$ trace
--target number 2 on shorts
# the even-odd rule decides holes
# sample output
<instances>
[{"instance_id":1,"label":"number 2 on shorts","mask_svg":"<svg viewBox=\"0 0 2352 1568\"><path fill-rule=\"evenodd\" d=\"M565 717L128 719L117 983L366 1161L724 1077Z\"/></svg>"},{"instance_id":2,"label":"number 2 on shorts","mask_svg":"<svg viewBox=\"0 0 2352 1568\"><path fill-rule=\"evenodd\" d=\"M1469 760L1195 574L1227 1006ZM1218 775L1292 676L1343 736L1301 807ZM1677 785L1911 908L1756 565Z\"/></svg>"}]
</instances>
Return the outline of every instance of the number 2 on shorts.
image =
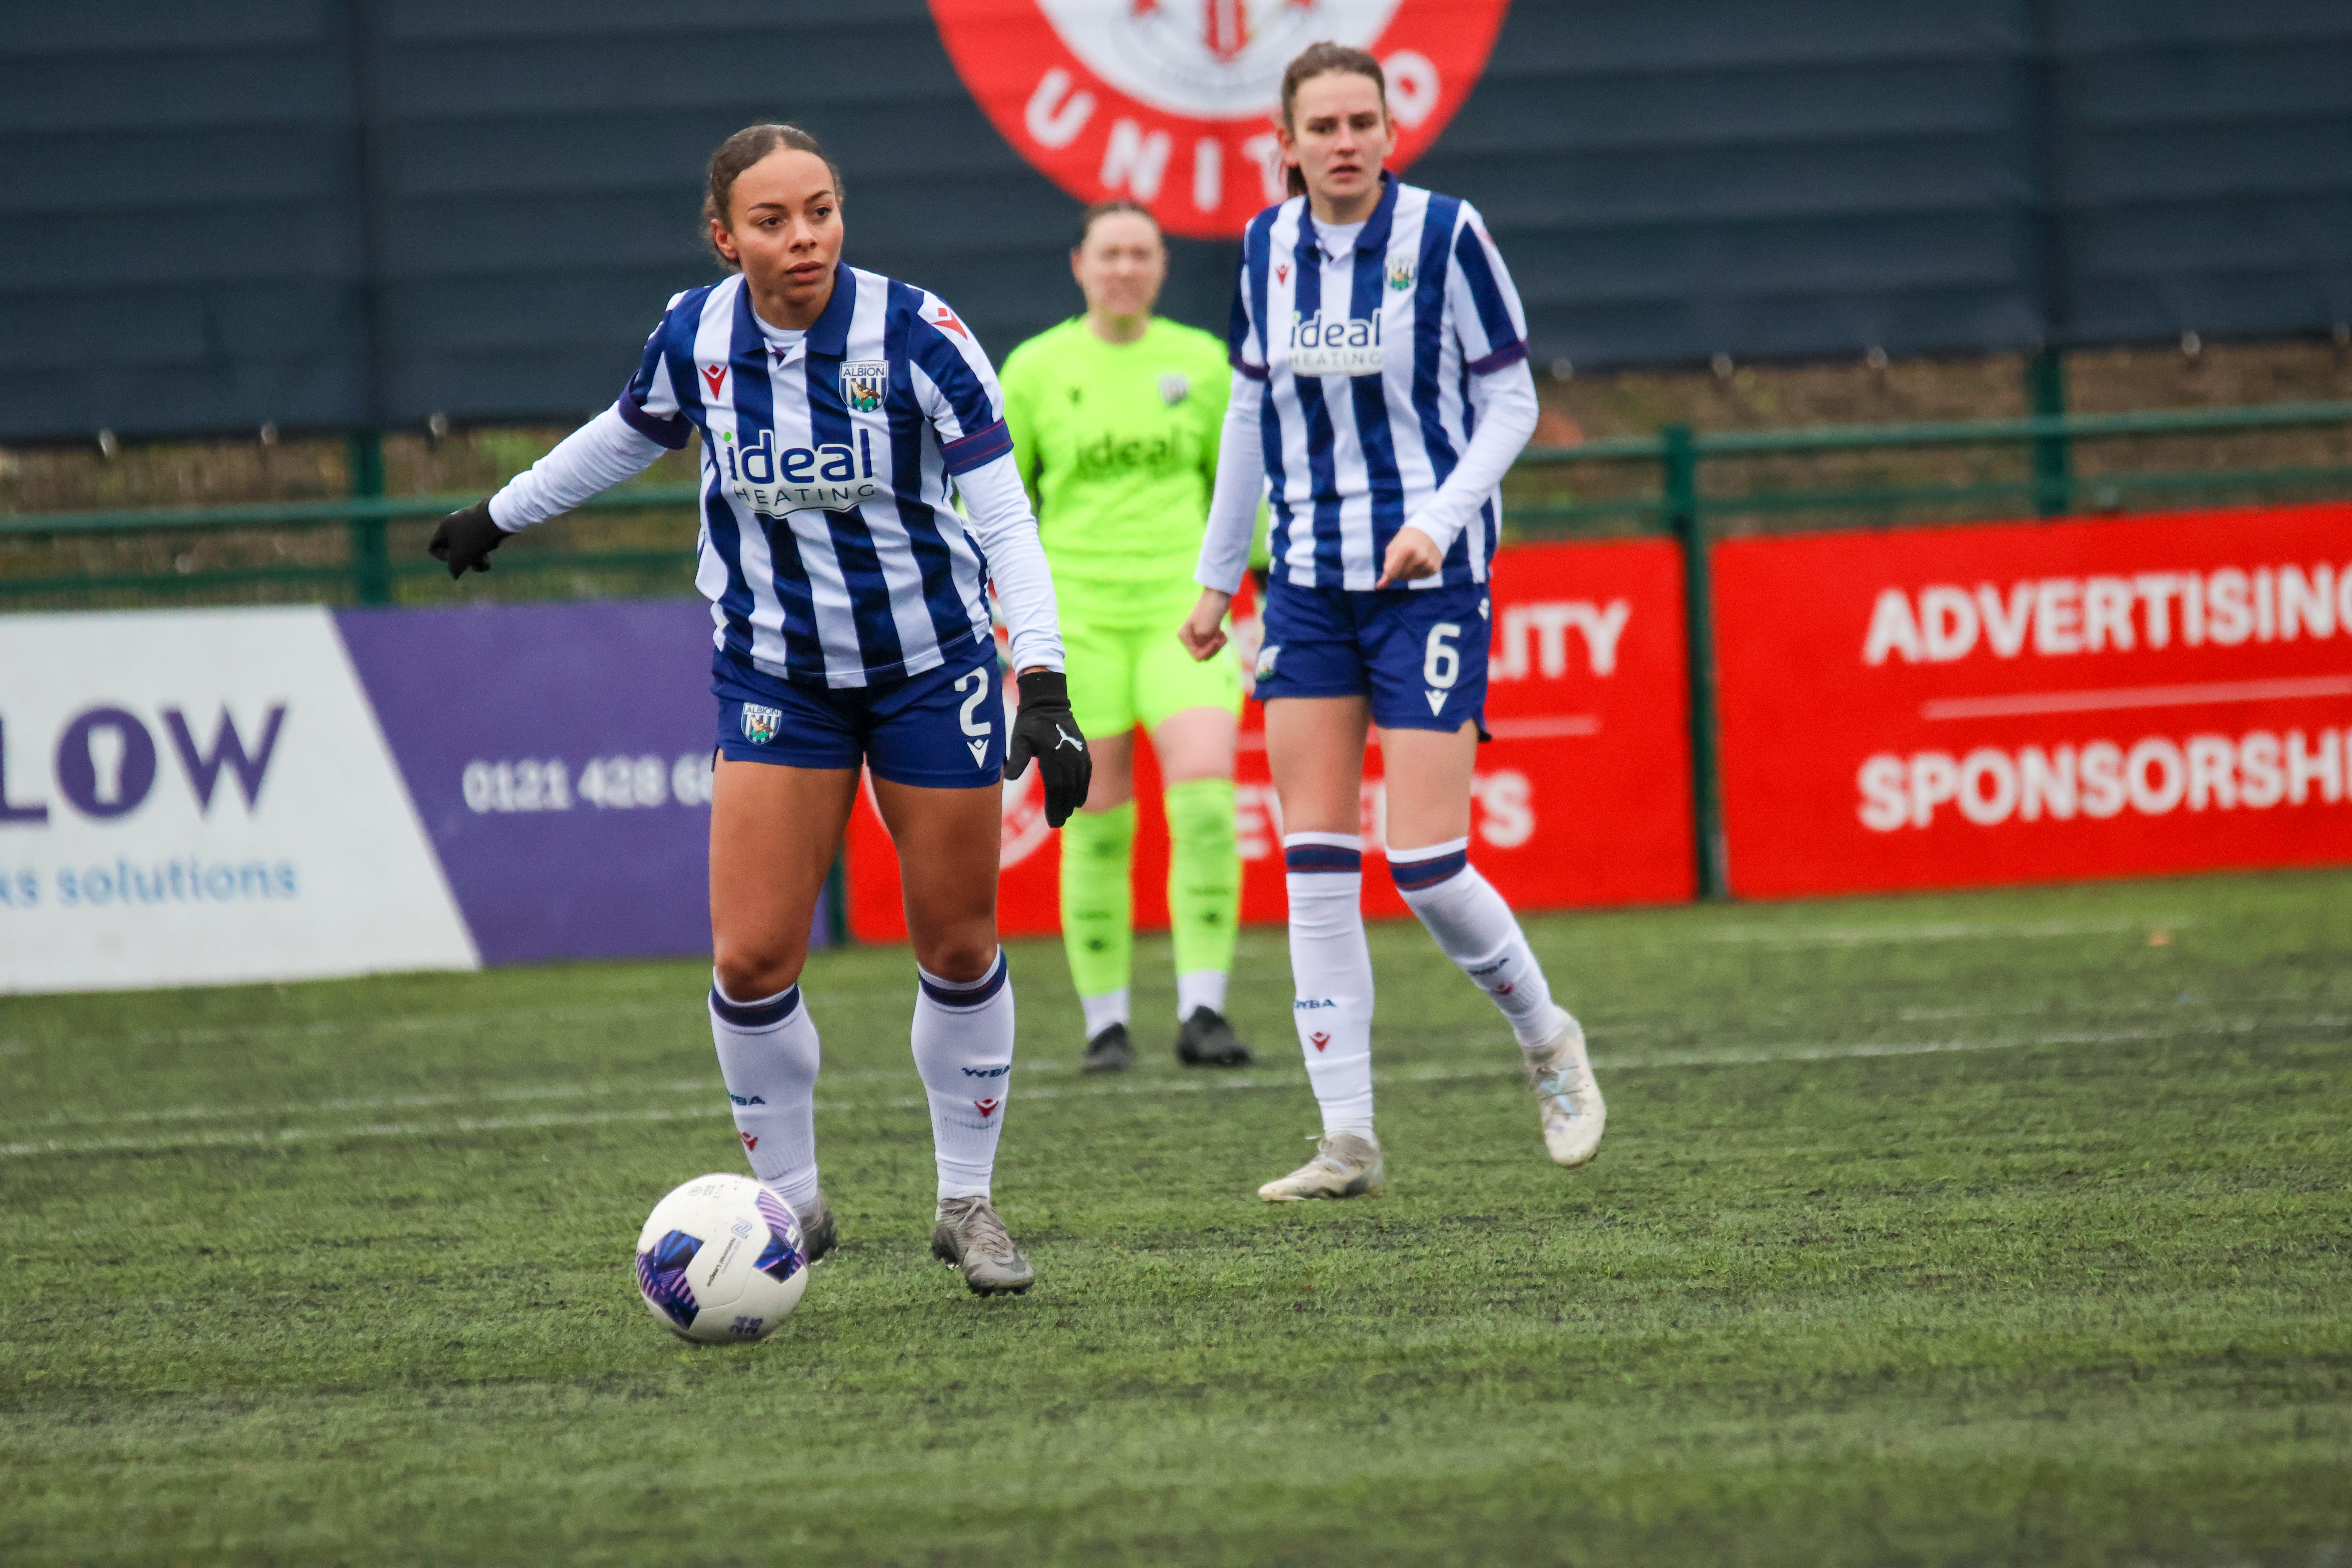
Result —
<instances>
[{"instance_id":1,"label":"number 2 on shorts","mask_svg":"<svg viewBox=\"0 0 2352 1568\"><path fill-rule=\"evenodd\" d=\"M969 736L988 736L992 731L992 725L984 721L975 722L975 710L987 695L989 689L989 672L983 668L971 671L954 683L955 689L961 692L970 682L971 691L961 707L960 721L962 732Z\"/></svg>"}]
</instances>

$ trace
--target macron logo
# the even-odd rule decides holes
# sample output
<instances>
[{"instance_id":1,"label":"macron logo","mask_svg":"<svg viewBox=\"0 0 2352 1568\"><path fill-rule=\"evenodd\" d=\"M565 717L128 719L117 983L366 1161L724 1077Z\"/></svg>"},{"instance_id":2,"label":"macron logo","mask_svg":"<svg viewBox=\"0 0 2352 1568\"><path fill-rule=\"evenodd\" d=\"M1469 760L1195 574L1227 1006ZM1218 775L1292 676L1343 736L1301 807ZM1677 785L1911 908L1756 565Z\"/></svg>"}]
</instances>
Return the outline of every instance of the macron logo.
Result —
<instances>
[{"instance_id":1,"label":"macron logo","mask_svg":"<svg viewBox=\"0 0 2352 1568\"><path fill-rule=\"evenodd\" d=\"M727 367L723 364L713 364L701 367L701 373L709 389L710 396L718 396L727 374Z\"/></svg>"}]
</instances>

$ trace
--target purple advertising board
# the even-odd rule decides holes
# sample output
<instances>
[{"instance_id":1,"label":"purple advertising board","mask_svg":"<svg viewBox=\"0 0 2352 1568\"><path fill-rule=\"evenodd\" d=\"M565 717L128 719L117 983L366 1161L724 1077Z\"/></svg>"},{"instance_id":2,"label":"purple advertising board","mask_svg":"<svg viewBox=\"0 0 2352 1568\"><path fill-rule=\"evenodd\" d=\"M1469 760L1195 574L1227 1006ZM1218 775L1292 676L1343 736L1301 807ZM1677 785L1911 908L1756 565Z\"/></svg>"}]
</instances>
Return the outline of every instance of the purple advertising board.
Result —
<instances>
[{"instance_id":1,"label":"purple advertising board","mask_svg":"<svg viewBox=\"0 0 2352 1568\"><path fill-rule=\"evenodd\" d=\"M709 801L714 731L709 605L698 600L340 611L335 622L484 963L709 952ZM813 940L822 942L827 921L821 909Z\"/></svg>"}]
</instances>

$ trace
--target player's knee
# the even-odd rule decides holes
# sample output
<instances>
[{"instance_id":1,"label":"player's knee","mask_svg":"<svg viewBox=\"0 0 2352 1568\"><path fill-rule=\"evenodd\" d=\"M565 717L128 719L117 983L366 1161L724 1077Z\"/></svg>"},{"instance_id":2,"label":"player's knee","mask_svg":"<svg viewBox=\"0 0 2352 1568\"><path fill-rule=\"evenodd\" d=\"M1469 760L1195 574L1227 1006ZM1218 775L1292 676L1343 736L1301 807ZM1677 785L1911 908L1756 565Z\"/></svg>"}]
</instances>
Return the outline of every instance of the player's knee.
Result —
<instances>
[{"instance_id":1,"label":"player's knee","mask_svg":"<svg viewBox=\"0 0 2352 1568\"><path fill-rule=\"evenodd\" d=\"M996 960L998 945L992 931L983 936L963 934L919 945L918 963L923 970L943 980L958 983L976 981L985 977Z\"/></svg>"},{"instance_id":2,"label":"player's knee","mask_svg":"<svg viewBox=\"0 0 2352 1568\"><path fill-rule=\"evenodd\" d=\"M763 943L720 941L715 944L714 969L719 987L728 998L740 1002L751 1002L776 994L797 982L805 961L804 944L774 942Z\"/></svg>"},{"instance_id":3,"label":"player's knee","mask_svg":"<svg viewBox=\"0 0 2352 1568\"><path fill-rule=\"evenodd\" d=\"M1466 845L1444 847L1435 852L1389 850L1388 868L1397 889L1411 902L1416 896L1433 893L1463 875L1468 868Z\"/></svg>"}]
</instances>

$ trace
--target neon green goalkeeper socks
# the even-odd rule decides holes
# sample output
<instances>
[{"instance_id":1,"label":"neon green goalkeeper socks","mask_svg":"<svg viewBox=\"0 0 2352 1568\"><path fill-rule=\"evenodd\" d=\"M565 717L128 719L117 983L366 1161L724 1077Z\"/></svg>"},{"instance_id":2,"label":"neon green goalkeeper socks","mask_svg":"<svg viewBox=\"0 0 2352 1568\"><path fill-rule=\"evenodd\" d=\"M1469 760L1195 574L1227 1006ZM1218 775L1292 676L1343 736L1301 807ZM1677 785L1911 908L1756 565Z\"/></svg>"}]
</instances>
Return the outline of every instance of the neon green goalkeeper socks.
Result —
<instances>
[{"instance_id":1,"label":"neon green goalkeeper socks","mask_svg":"<svg viewBox=\"0 0 2352 1568\"><path fill-rule=\"evenodd\" d=\"M1125 989L1129 984L1132 952L1131 851L1136 825L1136 806L1132 801L1107 812L1080 811L1068 817L1062 829L1060 876L1062 927L1072 977L1078 995L1086 998Z\"/></svg>"},{"instance_id":2,"label":"neon green goalkeeper socks","mask_svg":"<svg viewBox=\"0 0 2352 1568\"><path fill-rule=\"evenodd\" d=\"M1167 785L1164 800L1171 843L1169 890L1175 970L1180 976L1203 971L1228 972L1233 963L1241 889L1241 871L1236 842L1234 784L1228 779L1200 779Z\"/></svg>"}]
</instances>

